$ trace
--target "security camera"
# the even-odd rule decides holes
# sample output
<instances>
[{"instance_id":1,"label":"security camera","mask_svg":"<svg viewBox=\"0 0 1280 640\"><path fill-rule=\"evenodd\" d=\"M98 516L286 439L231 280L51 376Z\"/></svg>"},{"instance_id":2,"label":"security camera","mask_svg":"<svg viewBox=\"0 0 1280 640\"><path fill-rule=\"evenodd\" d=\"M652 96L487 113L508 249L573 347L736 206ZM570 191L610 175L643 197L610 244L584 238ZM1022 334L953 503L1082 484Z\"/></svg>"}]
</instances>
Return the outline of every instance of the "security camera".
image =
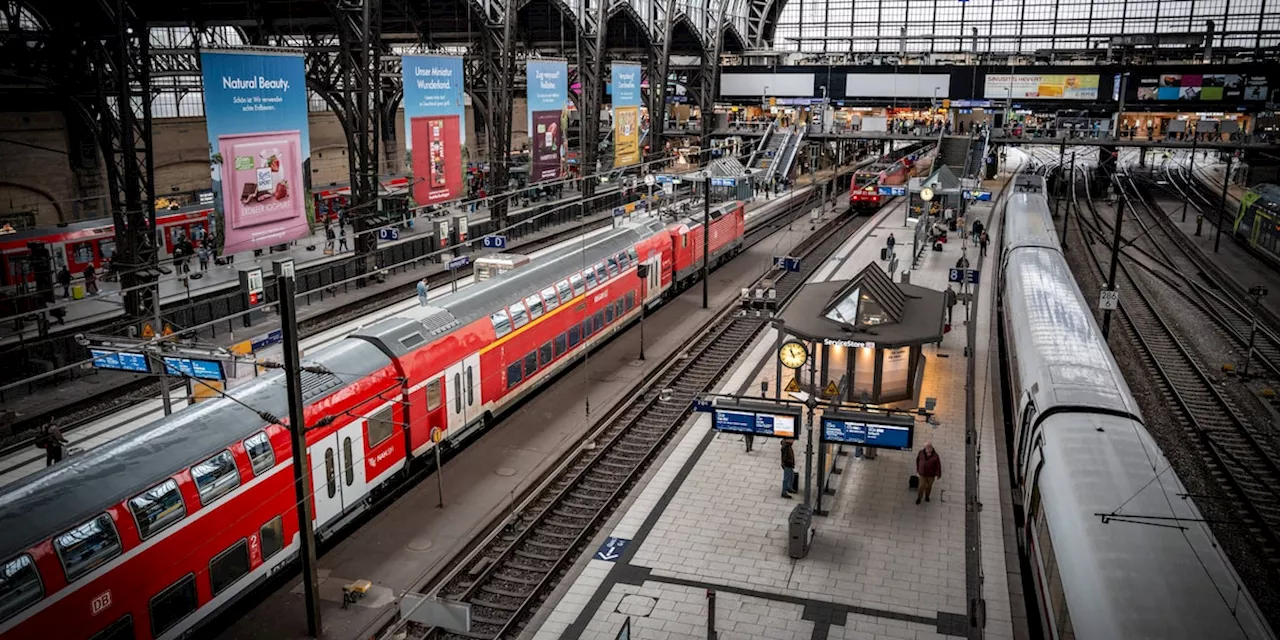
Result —
<instances>
[{"instance_id":1,"label":"security camera","mask_svg":"<svg viewBox=\"0 0 1280 640\"><path fill-rule=\"evenodd\" d=\"M79 346L86 347L90 346L90 342L87 337L83 334L75 334L74 339Z\"/></svg>"}]
</instances>

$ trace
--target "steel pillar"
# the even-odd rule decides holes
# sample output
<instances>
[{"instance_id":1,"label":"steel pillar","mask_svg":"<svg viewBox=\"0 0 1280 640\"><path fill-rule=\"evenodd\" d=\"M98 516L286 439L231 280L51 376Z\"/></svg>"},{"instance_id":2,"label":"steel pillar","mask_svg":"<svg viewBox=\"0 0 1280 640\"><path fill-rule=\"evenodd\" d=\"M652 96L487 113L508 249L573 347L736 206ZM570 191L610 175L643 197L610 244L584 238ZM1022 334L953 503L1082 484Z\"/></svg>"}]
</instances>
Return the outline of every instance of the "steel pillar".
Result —
<instances>
[{"instance_id":1,"label":"steel pillar","mask_svg":"<svg viewBox=\"0 0 1280 640\"><path fill-rule=\"evenodd\" d=\"M578 32L580 56L578 62L578 75L582 90L582 98L580 106L581 158L581 191L585 199L593 196L597 178L586 178L597 174L600 142L600 114L603 102L605 42L607 27L607 7L610 0L583 0L581 23ZM590 61L588 65L582 65L584 60Z\"/></svg>"},{"instance_id":2,"label":"steel pillar","mask_svg":"<svg viewBox=\"0 0 1280 640\"><path fill-rule=\"evenodd\" d=\"M656 77L650 77L650 158L660 158L665 152L665 140L664 135L666 116L666 104L672 36L674 25L675 4L673 0L654 0L654 7L662 6L663 14L661 33L654 34L654 54L657 59ZM650 172L662 170L660 166L648 166Z\"/></svg>"},{"instance_id":3,"label":"steel pillar","mask_svg":"<svg viewBox=\"0 0 1280 640\"><path fill-rule=\"evenodd\" d=\"M701 93L700 99L701 123L700 149L704 155L703 160L708 164L712 158L708 150L711 146L711 138L715 128L715 115L714 110L715 96L720 74L720 59L722 52L726 21L725 2L720 1L716 17L711 51L703 51L702 55L700 79Z\"/></svg>"},{"instance_id":4,"label":"steel pillar","mask_svg":"<svg viewBox=\"0 0 1280 640\"><path fill-rule=\"evenodd\" d=\"M86 41L94 44L85 59L97 80L88 85L94 93L84 93L77 86L71 91L95 128L106 167L109 206L116 230L115 251L112 257L112 270L119 274L126 314L133 318L150 320L155 312L154 282L158 276L158 257L155 238L154 177L151 131L151 103L149 91L151 65L148 30L125 0L100 0L99 5L111 26L110 35L86 34Z\"/></svg>"},{"instance_id":5,"label":"steel pillar","mask_svg":"<svg viewBox=\"0 0 1280 640\"><path fill-rule=\"evenodd\" d=\"M490 3L485 25L480 30L480 57L477 64L467 66L477 72L468 78L473 96L473 110L484 125L487 133L489 165L489 193L509 195L492 199L489 204L491 216L500 230L508 226L507 217L511 197L508 193L508 163L511 146L511 134L515 64L515 48L513 43L516 3L510 0Z\"/></svg>"}]
</instances>

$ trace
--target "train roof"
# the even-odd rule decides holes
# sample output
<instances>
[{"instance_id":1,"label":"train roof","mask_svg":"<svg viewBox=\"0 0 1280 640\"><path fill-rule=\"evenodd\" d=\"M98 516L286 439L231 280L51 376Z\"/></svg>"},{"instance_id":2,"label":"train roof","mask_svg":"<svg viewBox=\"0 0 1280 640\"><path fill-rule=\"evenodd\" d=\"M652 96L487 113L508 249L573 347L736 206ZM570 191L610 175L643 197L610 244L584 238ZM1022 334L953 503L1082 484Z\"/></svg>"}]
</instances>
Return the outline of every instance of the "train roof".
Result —
<instances>
[{"instance_id":1,"label":"train roof","mask_svg":"<svg viewBox=\"0 0 1280 640\"><path fill-rule=\"evenodd\" d=\"M5 487L0 494L0 531L0 560L8 559L50 536L58 535L209 456L264 429L265 424L255 411L264 411L283 418L288 416L287 395L281 371L274 371L228 392L253 410L226 398L206 401L173 414ZM344 340L307 358L306 363L321 365L334 374L302 373L303 396L309 404L389 365L391 361L375 346L362 340Z\"/></svg>"},{"instance_id":2,"label":"train roof","mask_svg":"<svg viewBox=\"0 0 1280 640\"><path fill-rule=\"evenodd\" d=\"M1045 430L1044 463L1037 481L1050 530L1049 538L1070 608L1072 627L1076 638L1257 639L1272 637L1254 602L1246 595L1199 512L1149 433L1138 423L1118 416L1069 414L1048 418ZM1107 523L1100 514L1114 514Z\"/></svg>"},{"instance_id":3,"label":"train roof","mask_svg":"<svg viewBox=\"0 0 1280 640\"><path fill-rule=\"evenodd\" d=\"M422 343L487 316L498 310L537 292L589 266L635 247L640 241L663 232L663 223L647 216L586 240L585 245L571 245L532 260L526 265L464 288L443 297L436 304L411 308L395 317L375 323L359 332L359 336L379 341L398 355Z\"/></svg>"},{"instance_id":4,"label":"train roof","mask_svg":"<svg viewBox=\"0 0 1280 640\"><path fill-rule=\"evenodd\" d=\"M1069 407L1129 415L1141 422L1141 413L1094 319L1089 305L1080 291L1061 253L1054 249L1029 247L1010 252L1003 269L1004 301L1007 317L1012 318L1010 330L1020 387L1033 395L1040 420L1054 408Z\"/></svg>"},{"instance_id":5,"label":"train roof","mask_svg":"<svg viewBox=\"0 0 1280 640\"><path fill-rule=\"evenodd\" d=\"M1056 233L1047 198L1043 195L1032 193L1012 193L1007 196L1004 218L1004 230L1002 241L1007 251L1019 248L1036 247L1060 250L1060 242Z\"/></svg>"}]
</instances>

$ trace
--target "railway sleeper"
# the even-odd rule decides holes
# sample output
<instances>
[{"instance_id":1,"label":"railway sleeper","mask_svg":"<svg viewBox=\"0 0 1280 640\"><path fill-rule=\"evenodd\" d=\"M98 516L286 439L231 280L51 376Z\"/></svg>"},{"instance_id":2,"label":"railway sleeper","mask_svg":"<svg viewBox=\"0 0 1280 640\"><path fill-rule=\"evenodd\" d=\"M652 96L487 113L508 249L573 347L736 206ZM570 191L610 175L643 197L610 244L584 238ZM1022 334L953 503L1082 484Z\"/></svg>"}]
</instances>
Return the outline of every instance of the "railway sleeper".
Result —
<instances>
[{"instance_id":1,"label":"railway sleeper","mask_svg":"<svg viewBox=\"0 0 1280 640\"><path fill-rule=\"evenodd\" d=\"M522 563L517 560L509 560L504 563L504 568L515 570L541 574L545 574L549 571L546 568L538 567Z\"/></svg>"},{"instance_id":2,"label":"railway sleeper","mask_svg":"<svg viewBox=\"0 0 1280 640\"><path fill-rule=\"evenodd\" d=\"M517 592L488 585L481 586L481 591L494 595L505 597L517 598L522 600L528 597L533 591Z\"/></svg>"},{"instance_id":3,"label":"railway sleeper","mask_svg":"<svg viewBox=\"0 0 1280 640\"><path fill-rule=\"evenodd\" d=\"M570 534L547 530L538 531L538 535L562 539L573 540L577 538L579 534ZM550 522L546 523L547 527L555 527ZM571 529L576 527L565 527Z\"/></svg>"},{"instance_id":4,"label":"railway sleeper","mask_svg":"<svg viewBox=\"0 0 1280 640\"><path fill-rule=\"evenodd\" d=\"M519 610L519 605L515 604L510 604L492 601L478 597L473 597L470 604L481 606L499 611L515 612ZM482 588L482 590L488 591L487 588ZM498 593L493 595L506 595ZM521 597L519 596L508 596L511 597Z\"/></svg>"},{"instance_id":5,"label":"railway sleeper","mask_svg":"<svg viewBox=\"0 0 1280 640\"><path fill-rule=\"evenodd\" d=\"M501 627L506 624L507 620L503 620L494 618L481 617L473 614L472 621L475 624L480 624L491 625L497 627ZM493 636L482 636L487 638Z\"/></svg>"},{"instance_id":6,"label":"railway sleeper","mask_svg":"<svg viewBox=\"0 0 1280 640\"><path fill-rule=\"evenodd\" d=\"M595 511L598 511L603 504L595 505L590 505L570 499L566 499L561 502L566 507ZM605 501L600 499L599 502L603 503Z\"/></svg>"},{"instance_id":7,"label":"railway sleeper","mask_svg":"<svg viewBox=\"0 0 1280 640\"><path fill-rule=\"evenodd\" d=\"M517 556L532 560L547 562L557 562L561 558L557 557L549 556L533 552L523 547L514 552ZM538 569L545 573L549 569Z\"/></svg>"},{"instance_id":8,"label":"railway sleeper","mask_svg":"<svg viewBox=\"0 0 1280 640\"><path fill-rule=\"evenodd\" d=\"M526 545L536 548L562 552L571 547L573 545L562 542L546 542L533 539L525 540Z\"/></svg>"},{"instance_id":9,"label":"railway sleeper","mask_svg":"<svg viewBox=\"0 0 1280 640\"><path fill-rule=\"evenodd\" d=\"M580 528L582 523L574 523L567 521L558 519L554 517L549 517L545 523L548 526L569 529Z\"/></svg>"}]
</instances>

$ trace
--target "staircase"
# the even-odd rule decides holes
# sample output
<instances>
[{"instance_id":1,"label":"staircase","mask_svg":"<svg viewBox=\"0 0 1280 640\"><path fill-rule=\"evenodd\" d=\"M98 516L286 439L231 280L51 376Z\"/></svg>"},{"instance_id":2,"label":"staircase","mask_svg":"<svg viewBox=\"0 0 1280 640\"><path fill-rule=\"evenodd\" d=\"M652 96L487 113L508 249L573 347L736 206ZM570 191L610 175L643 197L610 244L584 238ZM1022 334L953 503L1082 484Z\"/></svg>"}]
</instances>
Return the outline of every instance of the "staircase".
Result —
<instances>
[{"instance_id":1,"label":"staircase","mask_svg":"<svg viewBox=\"0 0 1280 640\"><path fill-rule=\"evenodd\" d=\"M765 130L754 149L751 152L747 161L747 166L755 168L758 160L766 151L767 146L775 135L775 131L774 127L771 123Z\"/></svg>"},{"instance_id":2,"label":"staircase","mask_svg":"<svg viewBox=\"0 0 1280 640\"><path fill-rule=\"evenodd\" d=\"M958 175L966 165L966 161L970 153L970 136L950 135L942 137L938 158L940 164L951 167Z\"/></svg>"}]
</instances>

